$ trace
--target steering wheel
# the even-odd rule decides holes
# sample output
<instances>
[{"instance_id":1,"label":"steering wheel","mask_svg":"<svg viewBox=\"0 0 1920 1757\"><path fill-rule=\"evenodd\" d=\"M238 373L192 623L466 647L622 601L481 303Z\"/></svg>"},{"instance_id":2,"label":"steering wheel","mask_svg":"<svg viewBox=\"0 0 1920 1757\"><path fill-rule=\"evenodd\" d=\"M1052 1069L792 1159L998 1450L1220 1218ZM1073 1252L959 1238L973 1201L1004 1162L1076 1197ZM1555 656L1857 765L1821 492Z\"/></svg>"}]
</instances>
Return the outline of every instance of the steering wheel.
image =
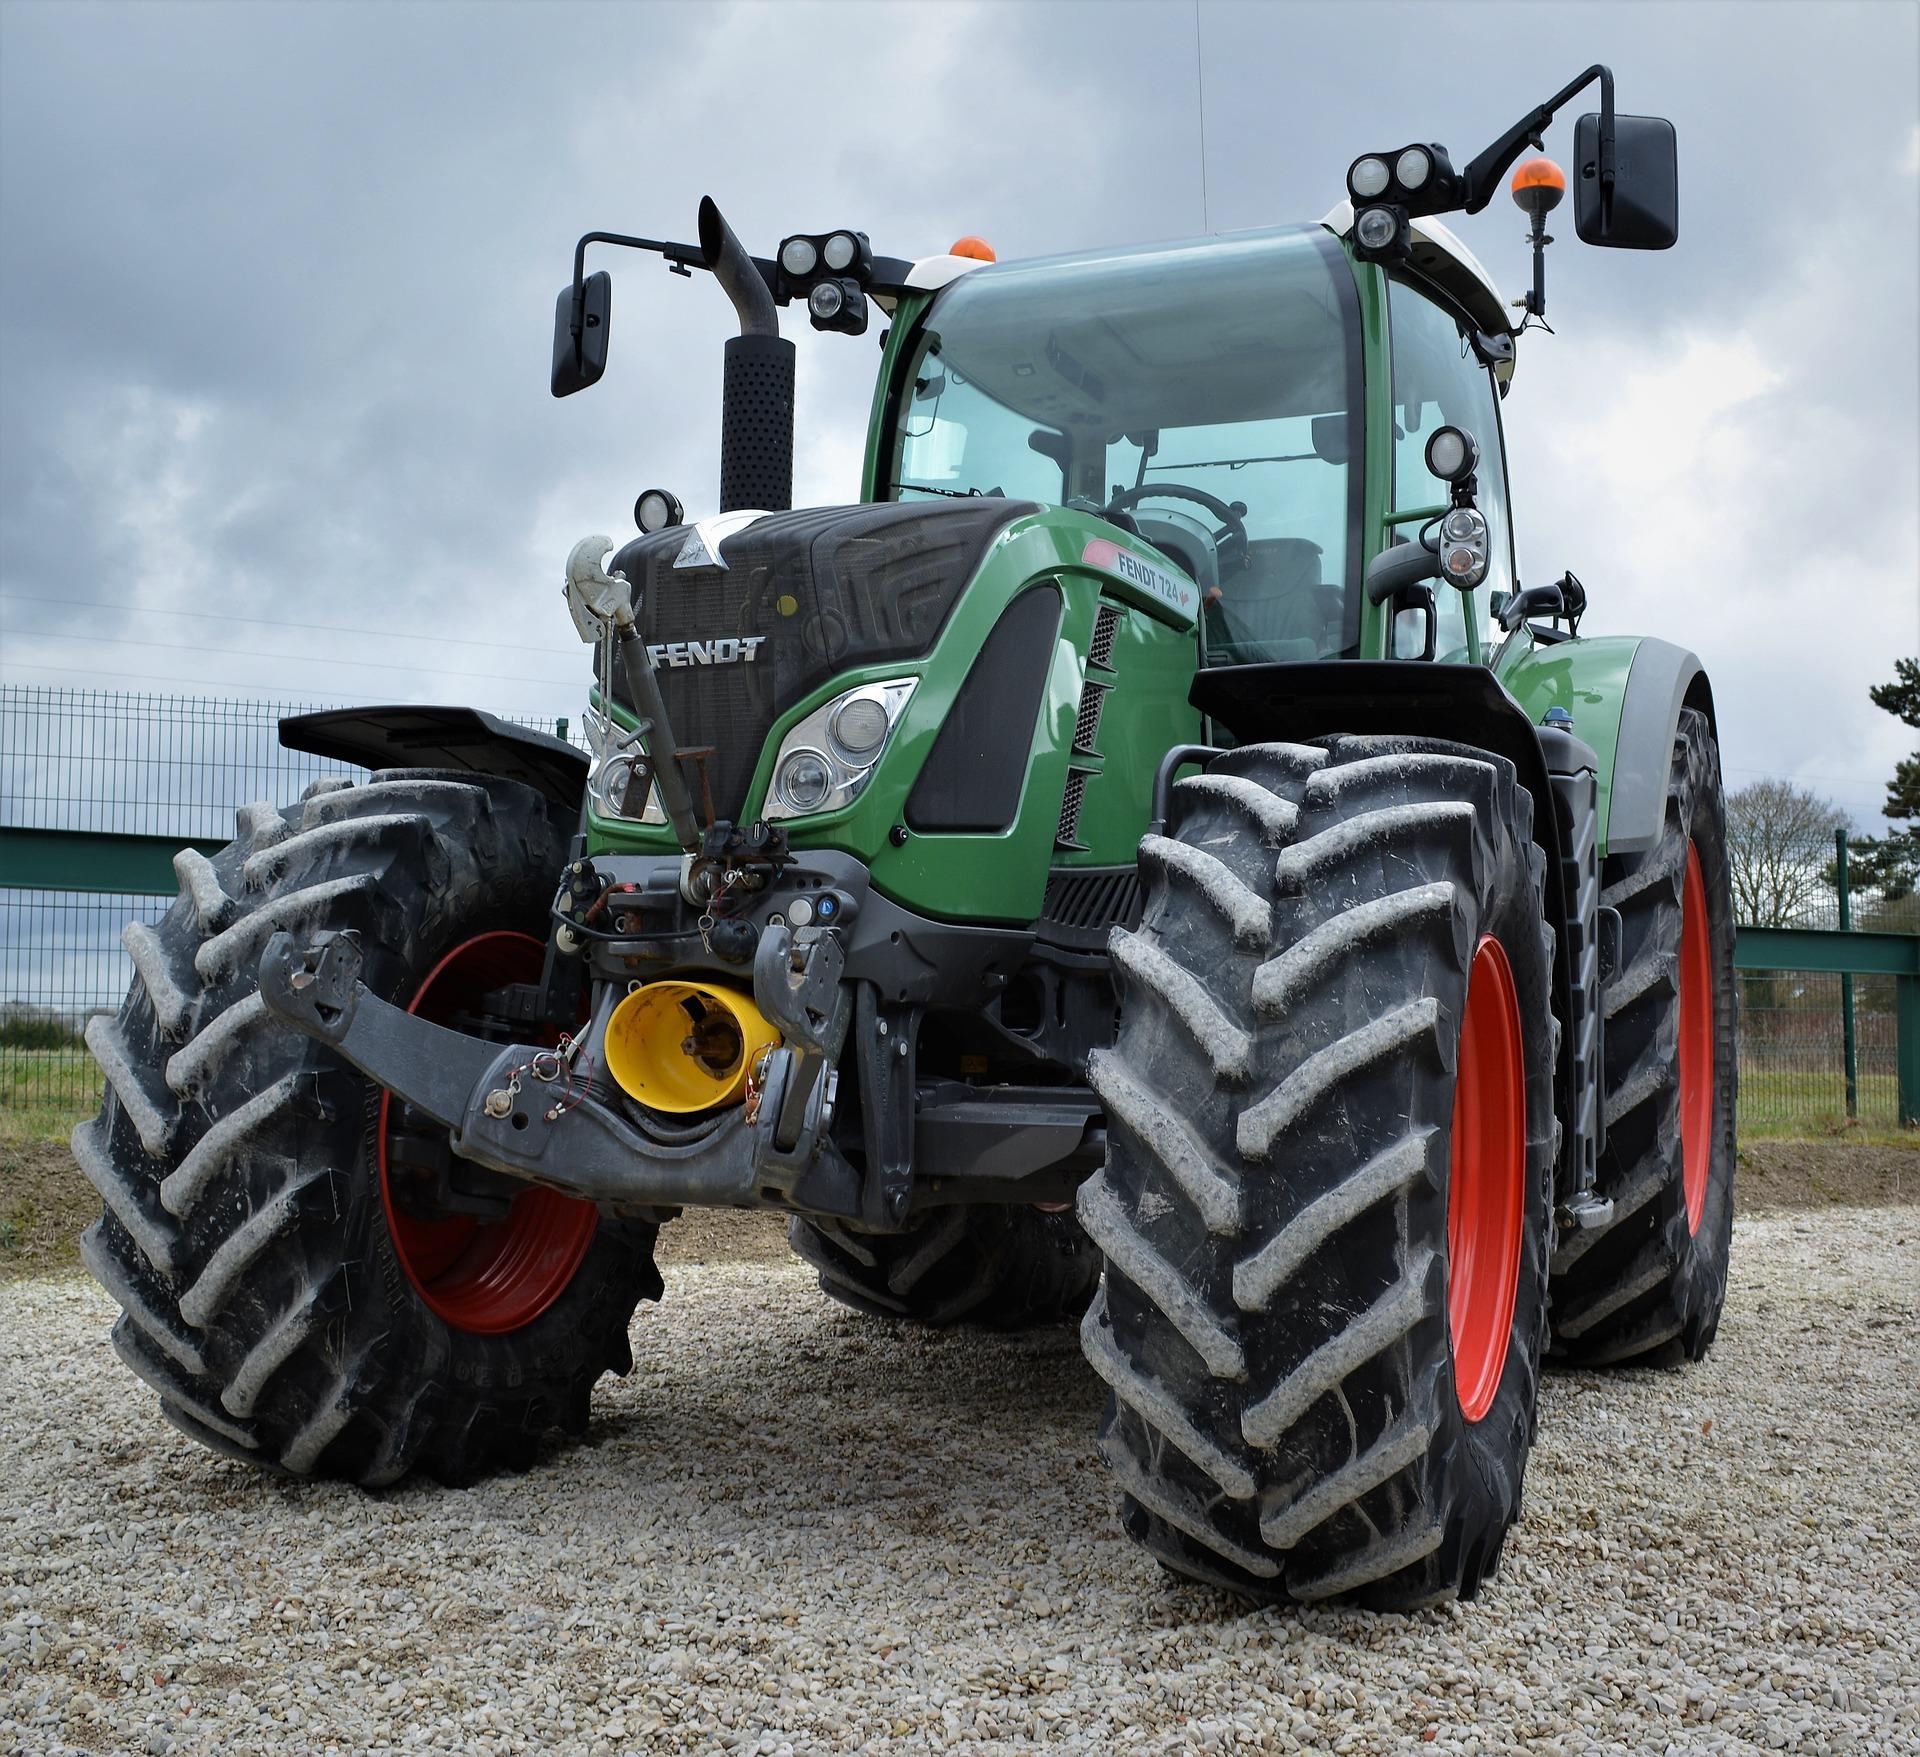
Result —
<instances>
[{"instance_id":1,"label":"steering wheel","mask_svg":"<svg viewBox=\"0 0 1920 1757\"><path fill-rule=\"evenodd\" d=\"M1243 516L1244 509L1203 490L1175 482L1153 484L1145 483L1133 488L1121 489L1108 503L1107 511L1129 512L1143 499L1157 497L1186 500L1200 505L1221 522L1221 528L1212 533L1220 570L1223 575L1231 568L1244 568L1247 564L1249 539Z\"/></svg>"}]
</instances>

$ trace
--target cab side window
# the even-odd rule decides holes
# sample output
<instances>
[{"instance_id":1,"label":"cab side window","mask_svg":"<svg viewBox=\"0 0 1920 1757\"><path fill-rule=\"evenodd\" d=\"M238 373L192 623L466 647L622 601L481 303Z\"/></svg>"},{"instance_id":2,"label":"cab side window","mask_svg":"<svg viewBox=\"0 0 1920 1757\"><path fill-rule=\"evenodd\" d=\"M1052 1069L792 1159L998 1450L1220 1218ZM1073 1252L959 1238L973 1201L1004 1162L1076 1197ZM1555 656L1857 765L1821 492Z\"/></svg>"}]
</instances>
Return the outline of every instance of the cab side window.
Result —
<instances>
[{"instance_id":1,"label":"cab side window","mask_svg":"<svg viewBox=\"0 0 1920 1757\"><path fill-rule=\"evenodd\" d=\"M1389 295L1395 439L1395 511L1442 502L1448 490L1425 468L1425 444L1440 425L1463 427L1478 444L1477 502L1489 525L1491 564L1486 582L1472 594L1477 607L1487 602L1481 592L1513 590L1512 539L1497 395L1491 373L1475 356L1466 330L1450 311L1409 284L1395 280ZM1456 661L1466 657L1467 595L1441 583L1435 586L1439 622L1435 655Z\"/></svg>"}]
</instances>

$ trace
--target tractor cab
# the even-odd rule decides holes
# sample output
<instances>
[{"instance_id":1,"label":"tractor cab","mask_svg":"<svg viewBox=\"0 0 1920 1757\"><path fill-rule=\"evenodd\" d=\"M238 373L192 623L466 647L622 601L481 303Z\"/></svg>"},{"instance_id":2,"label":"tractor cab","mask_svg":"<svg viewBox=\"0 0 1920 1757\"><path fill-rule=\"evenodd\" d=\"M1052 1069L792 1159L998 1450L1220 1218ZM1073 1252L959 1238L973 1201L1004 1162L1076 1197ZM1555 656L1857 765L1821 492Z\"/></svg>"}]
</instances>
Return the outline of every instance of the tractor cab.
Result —
<instances>
[{"instance_id":1,"label":"tractor cab","mask_svg":"<svg viewBox=\"0 0 1920 1757\"><path fill-rule=\"evenodd\" d=\"M1489 525L1487 578L1507 590L1513 569L1496 392L1510 379L1514 351L1498 291L1471 253L1434 220L1421 224L1408 261L1389 276L1347 259L1350 206L1320 224L995 265L946 258L947 285L914 301L885 373L868 490L875 500L1005 496L1086 511L1149 543L1198 585L1202 666L1385 656L1384 648L1426 650L1417 632L1371 628L1362 568L1398 526L1435 513L1442 494L1425 463L1426 442L1445 425L1468 432L1481 458L1477 496ZM1437 612L1440 657L1478 656L1466 600L1449 592ZM1391 428L1394 442L1377 453L1373 524L1369 526L1366 437L1371 421ZM1391 340L1386 355L1368 359L1366 310L1386 303Z\"/></svg>"},{"instance_id":2,"label":"tractor cab","mask_svg":"<svg viewBox=\"0 0 1920 1757\"><path fill-rule=\"evenodd\" d=\"M898 499L1004 495L1089 512L1148 542L1199 586L1202 650L1210 663L1338 657L1358 651L1362 496L1360 311L1353 276L1337 241L1323 228L1292 228L983 267L958 277L927 304L898 349L878 438L874 496Z\"/></svg>"}]
</instances>

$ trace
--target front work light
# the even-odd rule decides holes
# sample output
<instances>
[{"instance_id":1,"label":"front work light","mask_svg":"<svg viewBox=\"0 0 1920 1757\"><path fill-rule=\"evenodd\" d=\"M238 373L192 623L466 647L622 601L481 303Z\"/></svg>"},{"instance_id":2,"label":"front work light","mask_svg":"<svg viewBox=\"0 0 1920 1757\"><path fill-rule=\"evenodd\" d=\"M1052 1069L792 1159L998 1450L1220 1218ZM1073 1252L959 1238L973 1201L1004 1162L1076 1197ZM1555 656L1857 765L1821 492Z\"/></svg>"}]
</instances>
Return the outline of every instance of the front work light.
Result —
<instances>
[{"instance_id":1,"label":"front work light","mask_svg":"<svg viewBox=\"0 0 1920 1757\"><path fill-rule=\"evenodd\" d=\"M813 240L803 236L788 238L782 245L779 258L781 266L788 274L798 278L811 274L818 264L818 252Z\"/></svg>"},{"instance_id":2,"label":"front work light","mask_svg":"<svg viewBox=\"0 0 1920 1757\"><path fill-rule=\"evenodd\" d=\"M827 269L837 274L845 272L854 262L858 252L858 243L852 235L843 232L830 235L821 250L821 259Z\"/></svg>"},{"instance_id":3,"label":"front work light","mask_svg":"<svg viewBox=\"0 0 1920 1757\"><path fill-rule=\"evenodd\" d=\"M1432 156L1424 147L1414 146L1406 149L1400 154L1396 162L1394 176L1401 186L1409 191L1416 190L1425 185L1433 170Z\"/></svg>"},{"instance_id":4,"label":"front work light","mask_svg":"<svg viewBox=\"0 0 1920 1757\"><path fill-rule=\"evenodd\" d=\"M1357 159L1350 168L1348 175L1349 190L1356 202L1374 200L1385 192L1391 179L1391 173L1386 160L1373 154Z\"/></svg>"},{"instance_id":5,"label":"front work light","mask_svg":"<svg viewBox=\"0 0 1920 1757\"><path fill-rule=\"evenodd\" d=\"M636 526L644 534L652 534L682 524L685 512L677 497L667 490L655 488L643 491L635 501L634 514Z\"/></svg>"},{"instance_id":6,"label":"front work light","mask_svg":"<svg viewBox=\"0 0 1920 1757\"><path fill-rule=\"evenodd\" d=\"M1382 251L1391 246L1399 231L1400 222L1396 211L1387 207L1371 207L1362 210L1355 222L1354 232L1357 242L1368 251Z\"/></svg>"},{"instance_id":7,"label":"front work light","mask_svg":"<svg viewBox=\"0 0 1920 1757\"><path fill-rule=\"evenodd\" d=\"M1452 483L1460 481L1473 474L1478 462L1477 444L1463 429L1452 426L1443 426L1434 432L1427 443L1425 456L1428 469L1438 479Z\"/></svg>"}]
</instances>

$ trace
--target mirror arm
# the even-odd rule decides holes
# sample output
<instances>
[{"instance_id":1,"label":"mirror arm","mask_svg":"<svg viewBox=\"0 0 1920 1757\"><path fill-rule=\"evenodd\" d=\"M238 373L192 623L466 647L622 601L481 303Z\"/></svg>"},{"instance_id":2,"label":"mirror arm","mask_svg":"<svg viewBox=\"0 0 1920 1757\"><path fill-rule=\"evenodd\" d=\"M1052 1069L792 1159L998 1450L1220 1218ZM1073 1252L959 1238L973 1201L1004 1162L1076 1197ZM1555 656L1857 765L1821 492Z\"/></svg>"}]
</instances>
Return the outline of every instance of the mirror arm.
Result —
<instances>
[{"instance_id":1,"label":"mirror arm","mask_svg":"<svg viewBox=\"0 0 1920 1757\"><path fill-rule=\"evenodd\" d=\"M1365 589L1370 602L1378 605L1394 597L1407 587L1439 576L1440 560L1438 553L1421 542L1397 544L1375 556L1365 572Z\"/></svg>"},{"instance_id":2,"label":"mirror arm","mask_svg":"<svg viewBox=\"0 0 1920 1757\"><path fill-rule=\"evenodd\" d=\"M657 253L666 260L672 272L685 275L695 268L704 269L708 266L701 245L670 242L595 230L583 235L575 245L570 329L578 349L584 322L585 286L585 251L589 243L603 243ZM776 277L775 264L753 257L754 266L772 291Z\"/></svg>"},{"instance_id":3,"label":"mirror arm","mask_svg":"<svg viewBox=\"0 0 1920 1757\"><path fill-rule=\"evenodd\" d=\"M1614 179L1614 101L1612 72L1605 64L1595 64L1516 124L1468 164L1460 178L1462 199L1459 205L1469 215L1484 210L1518 156L1529 144L1539 149L1545 131L1560 108L1597 79L1601 87L1599 173L1604 198L1610 195Z\"/></svg>"}]
</instances>

